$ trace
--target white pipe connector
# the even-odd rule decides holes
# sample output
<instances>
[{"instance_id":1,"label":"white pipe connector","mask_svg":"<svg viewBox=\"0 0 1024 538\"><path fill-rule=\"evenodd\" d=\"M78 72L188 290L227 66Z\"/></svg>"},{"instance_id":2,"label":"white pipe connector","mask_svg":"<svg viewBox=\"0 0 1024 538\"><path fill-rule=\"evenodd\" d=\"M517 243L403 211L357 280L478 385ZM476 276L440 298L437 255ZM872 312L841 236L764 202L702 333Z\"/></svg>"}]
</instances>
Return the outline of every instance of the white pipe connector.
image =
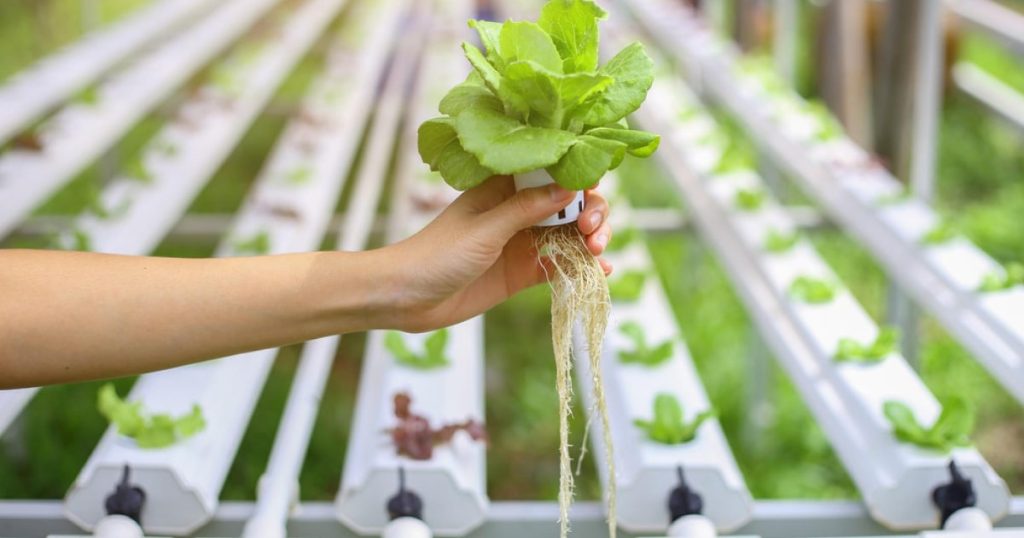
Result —
<instances>
[{"instance_id":1,"label":"white pipe connector","mask_svg":"<svg viewBox=\"0 0 1024 538\"><path fill-rule=\"evenodd\" d=\"M686 515L675 520L668 529L667 536L671 537L688 538L717 538L717 532L715 527L711 520L702 515Z\"/></svg>"},{"instance_id":2,"label":"white pipe connector","mask_svg":"<svg viewBox=\"0 0 1024 538\"><path fill-rule=\"evenodd\" d=\"M948 518L943 526L943 530L948 531L971 531L992 530L993 526L987 514L982 510L976 507L966 507L955 512Z\"/></svg>"},{"instance_id":3,"label":"white pipe connector","mask_svg":"<svg viewBox=\"0 0 1024 538\"><path fill-rule=\"evenodd\" d=\"M561 225L576 222L584 207L584 191L576 191L575 196L569 204L563 209L557 213L536 224L538 226L543 226L547 227ZM545 170L541 169L527 173L514 175L515 190L519 191L528 188L540 187L553 184L554 180L550 176Z\"/></svg>"},{"instance_id":4,"label":"white pipe connector","mask_svg":"<svg viewBox=\"0 0 1024 538\"><path fill-rule=\"evenodd\" d=\"M144 533L141 527L132 519L126 516L120 515L108 515L102 519L95 525L93 536L97 538L144 538Z\"/></svg>"},{"instance_id":5,"label":"white pipe connector","mask_svg":"<svg viewBox=\"0 0 1024 538\"><path fill-rule=\"evenodd\" d=\"M383 530L382 538L433 538L433 534L431 530L422 520L411 517L401 517L391 521Z\"/></svg>"}]
</instances>

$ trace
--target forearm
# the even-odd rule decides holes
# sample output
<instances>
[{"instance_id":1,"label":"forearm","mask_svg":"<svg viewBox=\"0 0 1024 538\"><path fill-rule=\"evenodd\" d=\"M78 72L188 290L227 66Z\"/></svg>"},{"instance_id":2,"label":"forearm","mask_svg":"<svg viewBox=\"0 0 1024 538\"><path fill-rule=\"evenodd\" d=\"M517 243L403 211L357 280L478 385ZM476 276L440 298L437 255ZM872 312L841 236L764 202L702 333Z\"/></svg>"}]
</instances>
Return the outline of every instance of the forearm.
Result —
<instances>
[{"instance_id":1,"label":"forearm","mask_svg":"<svg viewBox=\"0 0 1024 538\"><path fill-rule=\"evenodd\" d=\"M251 258L185 259L117 256L87 253L12 250L0 252L0 388L6 388L119 376L171 367L192 362L331 335L390 325L401 286L388 270L394 266L383 251L363 253L324 252Z\"/></svg>"}]
</instances>

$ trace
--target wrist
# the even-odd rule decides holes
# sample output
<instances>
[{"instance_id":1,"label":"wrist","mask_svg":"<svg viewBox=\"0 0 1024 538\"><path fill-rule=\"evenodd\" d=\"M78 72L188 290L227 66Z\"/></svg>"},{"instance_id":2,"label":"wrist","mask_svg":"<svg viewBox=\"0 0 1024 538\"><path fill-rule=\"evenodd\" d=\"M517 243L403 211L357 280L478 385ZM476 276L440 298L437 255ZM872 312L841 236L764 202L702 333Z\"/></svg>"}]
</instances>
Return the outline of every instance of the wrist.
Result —
<instances>
[{"instance_id":1,"label":"wrist","mask_svg":"<svg viewBox=\"0 0 1024 538\"><path fill-rule=\"evenodd\" d=\"M317 306L318 318L326 321L330 327L329 333L357 332L377 329L398 328L402 309L403 267L387 248L356 252L320 252L315 255L320 259L315 263L317 276L310 282L328 282L328 286L311 289L309 299Z\"/></svg>"}]
</instances>

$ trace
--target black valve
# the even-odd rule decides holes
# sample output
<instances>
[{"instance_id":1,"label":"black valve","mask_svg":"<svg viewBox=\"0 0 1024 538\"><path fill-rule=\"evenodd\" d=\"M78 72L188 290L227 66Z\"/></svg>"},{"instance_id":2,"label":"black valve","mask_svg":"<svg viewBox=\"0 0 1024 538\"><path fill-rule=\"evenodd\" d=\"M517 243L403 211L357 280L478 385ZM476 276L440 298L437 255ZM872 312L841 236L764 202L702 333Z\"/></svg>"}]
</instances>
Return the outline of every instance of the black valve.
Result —
<instances>
[{"instance_id":1,"label":"black valve","mask_svg":"<svg viewBox=\"0 0 1024 538\"><path fill-rule=\"evenodd\" d=\"M686 482L682 466L677 466L677 473L679 484L670 494L668 502L668 506L671 517L670 522L673 522L684 516L701 514L703 510L703 501L701 496L688 486Z\"/></svg>"},{"instance_id":2,"label":"black valve","mask_svg":"<svg viewBox=\"0 0 1024 538\"><path fill-rule=\"evenodd\" d=\"M141 515L146 499L146 493L141 487L135 486L130 483L130 467L125 465L123 471L122 477L114 492L105 499L105 508L108 515L122 515L130 518L141 526Z\"/></svg>"},{"instance_id":3,"label":"black valve","mask_svg":"<svg viewBox=\"0 0 1024 538\"><path fill-rule=\"evenodd\" d=\"M400 467L398 470L399 478L399 492L388 500L387 507L388 513L391 521L402 517L410 517L422 520L423 503L420 497L415 493L406 489L404 468Z\"/></svg>"},{"instance_id":4,"label":"black valve","mask_svg":"<svg viewBox=\"0 0 1024 538\"><path fill-rule=\"evenodd\" d=\"M950 460L949 467L951 482L937 487L932 492L932 500L941 513L940 529L944 526L948 518L961 509L975 506L977 501L976 495L970 479L963 476L953 460Z\"/></svg>"}]
</instances>

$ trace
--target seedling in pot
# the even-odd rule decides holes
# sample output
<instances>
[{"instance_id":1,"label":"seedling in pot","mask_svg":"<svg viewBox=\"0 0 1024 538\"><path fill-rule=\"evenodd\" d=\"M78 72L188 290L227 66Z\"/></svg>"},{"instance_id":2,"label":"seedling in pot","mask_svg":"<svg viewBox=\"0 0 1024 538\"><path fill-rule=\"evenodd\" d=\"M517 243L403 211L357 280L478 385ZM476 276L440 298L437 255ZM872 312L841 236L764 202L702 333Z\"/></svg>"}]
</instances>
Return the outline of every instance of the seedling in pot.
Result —
<instances>
[{"instance_id":1,"label":"seedling in pot","mask_svg":"<svg viewBox=\"0 0 1024 538\"><path fill-rule=\"evenodd\" d=\"M398 364L414 369L427 370L444 367L451 364L445 353L448 337L448 329L441 329L433 333L425 339L423 353L417 353L409 349L401 334L396 331L389 331L385 336L384 343L386 348L392 355Z\"/></svg>"},{"instance_id":2,"label":"seedling in pot","mask_svg":"<svg viewBox=\"0 0 1024 538\"><path fill-rule=\"evenodd\" d=\"M900 334L898 329L894 327L883 327L873 341L866 344L850 338L841 338L834 356L835 362L855 362L867 364L871 364L880 362L896 351L900 340Z\"/></svg>"},{"instance_id":3,"label":"seedling in pot","mask_svg":"<svg viewBox=\"0 0 1024 538\"><path fill-rule=\"evenodd\" d=\"M139 154L132 158L126 165L124 171L125 176L131 180L138 181L142 183L149 184L153 182L154 177L147 167L144 160L143 155Z\"/></svg>"},{"instance_id":4,"label":"seedling in pot","mask_svg":"<svg viewBox=\"0 0 1024 538\"><path fill-rule=\"evenodd\" d=\"M387 430L398 455L421 461L430 460L433 456L433 451L436 446L449 443L458 431L463 431L476 441L487 442L488 436L483 424L472 419L459 423L448 424L436 429L430 423L426 417L415 414L411 411L412 398L408 393L400 392L393 396L394 414L398 422L395 426Z\"/></svg>"},{"instance_id":5,"label":"seedling in pot","mask_svg":"<svg viewBox=\"0 0 1024 538\"><path fill-rule=\"evenodd\" d=\"M924 245L939 245L947 243L957 237L959 234L958 228L952 220L948 219L943 219L925 233L920 239L920 243Z\"/></svg>"},{"instance_id":6,"label":"seedling in pot","mask_svg":"<svg viewBox=\"0 0 1024 538\"><path fill-rule=\"evenodd\" d=\"M988 274L984 276L981 283L978 288L978 292L994 292L1006 290L1014 287L1024 285L1024 264L1014 262L1007 265L1004 270Z\"/></svg>"},{"instance_id":7,"label":"seedling in pot","mask_svg":"<svg viewBox=\"0 0 1024 538\"><path fill-rule=\"evenodd\" d=\"M260 255L267 254L271 249L269 232L263 230L251 236L239 239L233 243L233 247L236 253L240 255Z\"/></svg>"},{"instance_id":8,"label":"seedling in pot","mask_svg":"<svg viewBox=\"0 0 1024 538\"><path fill-rule=\"evenodd\" d=\"M798 231L786 232L780 231L773 228L766 235L763 241L763 248L766 252L775 253L782 253L787 252L793 248L799 241L801 236Z\"/></svg>"},{"instance_id":9,"label":"seedling in pot","mask_svg":"<svg viewBox=\"0 0 1024 538\"><path fill-rule=\"evenodd\" d=\"M194 404L189 413L176 418L166 414L147 415L141 402L126 402L118 396L112 383L107 383L100 390L98 394L97 406L102 415L108 419L121 435L134 439L138 448L149 449L165 448L189 438L205 429L206 423L200 407Z\"/></svg>"},{"instance_id":10,"label":"seedling in pot","mask_svg":"<svg viewBox=\"0 0 1024 538\"><path fill-rule=\"evenodd\" d=\"M835 297L840 288L836 283L830 280L821 278L803 275L796 278L789 286L789 294L796 299L802 302L810 304L823 304L831 302Z\"/></svg>"},{"instance_id":11,"label":"seedling in pot","mask_svg":"<svg viewBox=\"0 0 1024 538\"><path fill-rule=\"evenodd\" d=\"M466 42L461 46L474 71L442 99L438 108L442 116L425 121L418 129L418 149L423 160L457 191L471 188L496 175L513 175L518 189L555 183L578 194L561 212L539 223L545 228L536 233L536 251L549 255L552 292L552 337L557 370L556 385L559 395L560 449L560 533L563 538L568 534L568 509L573 492L568 439L573 328L578 321L583 327L594 377L593 389L603 427L609 476L615 477L613 452L598 363L610 305L608 287L601 266L587 249L575 221L583 207L583 190L593 187L607 171L617 168L626 156L647 157L655 151L660 141L658 135L630 129L624 119L642 104L653 81L653 63L639 43L629 44L605 65L598 67L599 22L607 15L593 0L552 0L545 4L537 22L517 21L504 22L470 21L470 26L478 32L484 51ZM613 538L616 531L614 508L610 508L608 530ZM608 493L609 506L614 507L615 492L613 480Z\"/></svg>"},{"instance_id":12,"label":"seedling in pot","mask_svg":"<svg viewBox=\"0 0 1024 538\"><path fill-rule=\"evenodd\" d=\"M716 414L713 409L703 411L696 415L690 423L685 420L683 407L675 397L668 393L658 393L653 403L653 416L652 420L634 419L634 425L642 430L650 440L661 444L674 445L687 443L694 439L700 426L707 420L713 418Z\"/></svg>"},{"instance_id":13,"label":"seedling in pot","mask_svg":"<svg viewBox=\"0 0 1024 538\"><path fill-rule=\"evenodd\" d=\"M741 211L750 212L758 211L763 205L766 197L765 192L759 188L744 188L736 191L734 195L734 206Z\"/></svg>"},{"instance_id":14,"label":"seedling in pot","mask_svg":"<svg viewBox=\"0 0 1024 538\"><path fill-rule=\"evenodd\" d=\"M903 403L895 400L886 401L883 408L885 416L892 426L892 433L898 440L924 448L946 453L957 447L971 446L970 436L975 424L973 405L958 395L944 401L941 414L931 427L927 428L920 423L910 407Z\"/></svg>"},{"instance_id":15,"label":"seedling in pot","mask_svg":"<svg viewBox=\"0 0 1024 538\"><path fill-rule=\"evenodd\" d=\"M608 283L609 290L612 301L617 302L629 303L636 302L641 296L647 276L645 272L637 270L631 270L625 272L618 276L611 279Z\"/></svg>"},{"instance_id":16,"label":"seedling in pot","mask_svg":"<svg viewBox=\"0 0 1024 538\"><path fill-rule=\"evenodd\" d=\"M313 176L313 170L308 164L302 164L296 166L289 170L282 176L283 182L289 185L303 185L309 182Z\"/></svg>"},{"instance_id":17,"label":"seedling in pot","mask_svg":"<svg viewBox=\"0 0 1024 538\"><path fill-rule=\"evenodd\" d=\"M92 107L98 104L99 98L98 86L92 85L81 90L76 99L79 102L88 107Z\"/></svg>"},{"instance_id":18,"label":"seedling in pot","mask_svg":"<svg viewBox=\"0 0 1024 538\"><path fill-rule=\"evenodd\" d=\"M671 358L673 353L674 344L672 340L667 340L653 347L649 347L643 328L640 324L633 321L628 321L619 326L620 333L630 339L633 345L633 350L620 350L618 355L621 362L625 364L637 364L650 367L658 366Z\"/></svg>"},{"instance_id":19,"label":"seedling in pot","mask_svg":"<svg viewBox=\"0 0 1024 538\"><path fill-rule=\"evenodd\" d=\"M725 149L714 170L714 175L719 176L742 171L753 170L756 165L756 158L750 145L744 141L733 139L727 139L723 144Z\"/></svg>"}]
</instances>

